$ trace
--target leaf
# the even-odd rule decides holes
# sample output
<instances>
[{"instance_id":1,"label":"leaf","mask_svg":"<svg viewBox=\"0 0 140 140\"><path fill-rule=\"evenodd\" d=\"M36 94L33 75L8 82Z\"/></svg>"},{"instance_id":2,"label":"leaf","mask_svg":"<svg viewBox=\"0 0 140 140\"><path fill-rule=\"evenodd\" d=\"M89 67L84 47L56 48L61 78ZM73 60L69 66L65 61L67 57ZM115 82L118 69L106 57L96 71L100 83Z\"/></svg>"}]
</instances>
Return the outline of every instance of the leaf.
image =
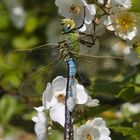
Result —
<instances>
[{"instance_id":1,"label":"leaf","mask_svg":"<svg viewBox=\"0 0 140 140\"><path fill-rule=\"evenodd\" d=\"M138 128L126 127L111 127L109 128L115 131L115 132L119 132L120 133L124 136L132 136L138 138L139 136L139 129Z\"/></svg>"},{"instance_id":2,"label":"leaf","mask_svg":"<svg viewBox=\"0 0 140 140\"><path fill-rule=\"evenodd\" d=\"M17 36L14 38L12 43L13 43L14 48L19 49L23 49L30 48L37 45L38 41L38 38L35 36L28 37L24 35L19 35L21 36Z\"/></svg>"},{"instance_id":3,"label":"leaf","mask_svg":"<svg viewBox=\"0 0 140 140\"><path fill-rule=\"evenodd\" d=\"M130 10L130 11L135 12L136 12L140 13L140 1L138 0L131 0L132 2L132 6Z\"/></svg>"},{"instance_id":4,"label":"leaf","mask_svg":"<svg viewBox=\"0 0 140 140\"><path fill-rule=\"evenodd\" d=\"M36 31L36 29L38 25L38 19L35 17L29 17L27 20L25 28L25 31L29 33L33 32L35 29Z\"/></svg>"},{"instance_id":5,"label":"leaf","mask_svg":"<svg viewBox=\"0 0 140 140\"><path fill-rule=\"evenodd\" d=\"M138 74L135 79L135 83L138 84L140 84L140 74Z\"/></svg>"},{"instance_id":6,"label":"leaf","mask_svg":"<svg viewBox=\"0 0 140 140\"><path fill-rule=\"evenodd\" d=\"M17 100L13 97L8 95L5 95L5 97L4 95L0 101L0 119L1 123L5 124L9 122L15 114L16 114L22 110L23 110L24 107L19 104Z\"/></svg>"},{"instance_id":7,"label":"leaf","mask_svg":"<svg viewBox=\"0 0 140 140\"><path fill-rule=\"evenodd\" d=\"M128 86L130 87L123 88L119 93L117 96L119 98L121 98L127 101L132 101L134 96L134 92L135 90L133 86Z\"/></svg>"},{"instance_id":8,"label":"leaf","mask_svg":"<svg viewBox=\"0 0 140 140\"><path fill-rule=\"evenodd\" d=\"M14 90L18 88L21 82L22 73L19 71L11 71L9 72L8 72L2 77L1 82L2 87L7 91L7 90L12 92Z\"/></svg>"}]
</instances>

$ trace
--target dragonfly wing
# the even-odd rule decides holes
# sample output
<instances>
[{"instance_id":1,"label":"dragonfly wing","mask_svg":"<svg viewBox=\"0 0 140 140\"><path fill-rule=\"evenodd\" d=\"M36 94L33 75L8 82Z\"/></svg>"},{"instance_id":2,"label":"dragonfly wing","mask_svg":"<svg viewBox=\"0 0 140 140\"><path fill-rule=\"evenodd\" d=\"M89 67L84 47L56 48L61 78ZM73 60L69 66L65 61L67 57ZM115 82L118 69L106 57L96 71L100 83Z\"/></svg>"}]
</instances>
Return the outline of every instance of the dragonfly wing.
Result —
<instances>
[{"instance_id":1,"label":"dragonfly wing","mask_svg":"<svg viewBox=\"0 0 140 140\"><path fill-rule=\"evenodd\" d=\"M134 73L135 69L135 68L131 66L127 63L123 57L109 56L94 56L79 54L77 54L78 57L77 62L77 69L81 76L82 78L82 75L86 75L86 76L96 80L100 84L106 84L108 82L122 81L132 76L132 70ZM76 55L76 53L72 53L74 54Z\"/></svg>"},{"instance_id":2,"label":"dragonfly wing","mask_svg":"<svg viewBox=\"0 0 140 140\"><path fill-rule=\"evenodd\" d=\"M42 66L38 69L27 76L23 78L23 82L21 84L19 88L19 91L20 95L27 97L33 97L42 95L43 90L44 91L47 84L47 82L48 82L53 78L54 78L53 76L54 72L57 67L57 66L60 62L61 57L57 56L59 57L57 57L47 65L46 66Z\"/></svg>"},{"instance_id":3,"label":"dragonfly wing","mask_svg":"<svg viewBox=\"0 0 140 140\"><path fill-rule=\"evenodd\" d=\"M23 69L27 66L25 65L31 65L30 69L31 67L32 69L36 68L39 65L43 65L48 64L48 63L52 57L52 52L57 46L57 44L43 44L45 45L40 45L40 46L29 49L25 49L11 50L7 52L9 53L6 53L4 59L6 64L12 67L14 67L19 69ZM56 48L55 50L57 50Z\"/></svg>"},{"instance_id":4,"label":"dragonfly wing","mask_svg":"<svg viewBox=\"0 0 140 140\"><path fill-rule=\"evenodd\" d=\"M18 50L13 51L9 51L4 57L5 63L14 71L19 71L19 77L21 84L19 89L19 93L24 96L36 96L42 93L41 91L43 90L46 85L49 80L49 79L54 73L54 69L57 68L58 65L56 65L58 62L60 58L58 45L56 44L47 44L47 46L45 45L30 49ZM57 75L57 73L54 74Z\"/></svg>"}]
</instances>

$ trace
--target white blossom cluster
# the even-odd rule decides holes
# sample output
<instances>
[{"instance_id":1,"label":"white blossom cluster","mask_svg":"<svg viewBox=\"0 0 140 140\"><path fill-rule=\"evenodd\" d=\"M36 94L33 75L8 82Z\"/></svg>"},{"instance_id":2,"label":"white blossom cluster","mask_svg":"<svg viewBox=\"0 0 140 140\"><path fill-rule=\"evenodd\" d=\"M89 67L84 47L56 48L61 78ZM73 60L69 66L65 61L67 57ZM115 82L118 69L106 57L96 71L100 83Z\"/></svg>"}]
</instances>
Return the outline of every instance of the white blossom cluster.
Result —
<instances>
[{"instance_id":1,"label":"white blossom cluster","mask_svg":"<svg viewBox=\"0 0 140 140\"><path fill-rule=\"evenodd\" d=\"M81 32L91 32L93 29L91 25L96 24L96 29L98 30L96 33L98 37L102 35L106 29L114 34L114 36L119 37L121 41L122 40L126 40L126 47L124 48L129 48L127 52L126 54L125 51L122 51L125 58L131 65L136 65L140 63L140 56L139 52L140 48L140 44L136 46L135 44L137 43L138 44L140 39L137 35L139 31L138 29L137 20L138 19L134 13L129 11L132 6L132 4L131 0L111 0L105 1L107 0L101 0L93 1L93 3L88 4L88 0L55 0L55 4L57 5L59 14L65 18L69 18L74 20L76 27L76 28L81 27L79 30ZM117 52L120 47L116 47L115 43L113 46L115 45L115 49ZM98 39L95 43L96 47L97 49L98 47ZM135 46L137 47L134 48L134 44Z\"/></svg>"},{"instance_id":2,"label":"white blossom cluster","mask_svg":"<svg viewBox=\"0 0 140 140\"><path fill-rule=\"evenodd\" d=\"M34 108L38 111L37 116L35 116L31 119L36 123L35 126L35 130L38 140L43 140L46 138L47 126L47 118L44 112L42 111L48 110L49 112L50 118L54 121L58 123L63 127L64 127L65 121L65 103L66 87L67 79L61 76L57 76L52 82L53 83L48 83L46 89L43 93L43 97L42 100L43 106L41 106L37 108ZM95 139L95 138L98 139L101 137L109 137L106 140L110 139L109 136L110 133L108 128L106 128L105 123L101 118L96 118L92 120L94 121L89 122L82 126L82 131L81 128L76 128L74 133L75 137L74 138L78 140L80 140L81 136L79 134L80 130L83 136L83 140L87 135L87 134ZM73 108L74 108L76 104L82 104L88 107L94 107L99 105L99 100L95 99L92 99L88 94L82 85L80 84L75 80L75 85L73 91L74 97ZM90 131L88 134L88 130L92 128L93 130L94 131ZM97 121L96 125L93 124ZM83 130L85 133L82 132ZM104 134L103 132L104 130ZM97 135L96 133L97 131Z\"/></svg>"},{"instance_id":3,"label":"white blossom cluster","mask_svg":"<svg viewBox=\"0 0 140 140\"><path fill-rule=\"evenodd\" d=\"M136 103L134 104L127 102L123 104L122 105L120 108L120 109L116 114L117 117L121 118L125 118L129 117L138 113L140 113L140 103Z\"/></svg>"}]
</instances>

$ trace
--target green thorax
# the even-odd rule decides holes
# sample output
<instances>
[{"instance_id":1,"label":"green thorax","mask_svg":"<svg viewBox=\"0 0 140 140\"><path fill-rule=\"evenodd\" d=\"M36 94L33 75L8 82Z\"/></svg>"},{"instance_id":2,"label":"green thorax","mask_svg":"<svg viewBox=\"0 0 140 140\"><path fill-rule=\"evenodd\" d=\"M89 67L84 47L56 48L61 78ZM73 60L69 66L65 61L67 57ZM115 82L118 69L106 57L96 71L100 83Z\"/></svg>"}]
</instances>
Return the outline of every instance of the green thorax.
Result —
<instances>
[{"instance_id":1,"label":"green thorax","mask_svg":"<svg viewBox=\"0 0 140 140\"><path fill-rule=\"evenodd\" d=\"M59 43L60 51L61 54L64 58L66 61L68 58L72 58L73 57L71 52L73 51L79 53L80 48L79 44L78 35L77 33L66 33L68 34L64 34L59 37L61 38Z\"/></svg>"},{"instance_id":2,"label":"green thorax","mask_svg":"<svg viewBox=\"0 0 140 140\"><path fill-rule=\"evenodd\" d=\"M78 53L80 49L79 41L79 37L77 32L76 34L74 31L75 27L75 24L73 20L69 19L63 19L61 23L61 29L62 33L59 40L60 40L59 44L60 48L60 52L62 56L66 59L71 58L69 57L73 57L71 51L77 52Z\"/></svg>"}]
</instances>

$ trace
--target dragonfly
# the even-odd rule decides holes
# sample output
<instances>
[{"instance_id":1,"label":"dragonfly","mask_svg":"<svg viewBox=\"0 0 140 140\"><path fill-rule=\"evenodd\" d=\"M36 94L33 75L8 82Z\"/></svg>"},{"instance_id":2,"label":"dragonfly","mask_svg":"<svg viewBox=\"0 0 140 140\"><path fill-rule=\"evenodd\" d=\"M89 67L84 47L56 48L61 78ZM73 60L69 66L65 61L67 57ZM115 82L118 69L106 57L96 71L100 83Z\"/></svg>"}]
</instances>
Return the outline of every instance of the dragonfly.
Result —
<instances>
[{"instance_id":1,"label":"dragonfly","mask_svg":"<svg viewBox=\"0 0 140 140\"><path fill-rule=\"evenodd\" d=\"M84 34L80 35L74 32L74 27L70 27L74 24L70 19L63 21L61 25L63 28L63 33L59 40L62 40L58 43L54 43L46 44L36 47L29 49L15 50L8 53L5 58L7 64L19 69L22 69L24 74L21 77L23 80L19 88L19 92L22 96L29 97L33 97L40 96L45 88L47 83L57 75L65 75L67 74L65 62L67 58L67 53L74 59L76 66L77 74L76 76L85 84L89 82L88 77L95 78L97 84L102 85L110 83L114 81L121 81L129 77L133 74L132 72L133 68L127 63L123 57L113 56L108 48L102 47L100 49L96 54L92 55L80 53L80 44L84 44L85 49L89 50L92 50L92 47L96 47L94 44L94 39L92 43L91 35ZM14 59L11 63L11 58ZM57 71L57 73L54 72ZM121 65L121 70L120 68ZM26 75L25 73L26 70Z\"/></svg>"},{"instance_id":2,"label":"dragonfly","mask_svg":"<svg viewBox=\"0 0 140 140\"><path fill-rule=\"evenodd\" d=\"M108 55L101 49L97 55L93 55L83 54L79 53L80 43L84 44L90 51L90 48L95 47L94 42L96 40L92 40L91 36L86 34L82 34L81 37L73 31L76 30L73 20L69 19L63 19L61 25L62 35L60 41L57 43L52 43L39 46L31 49L17 50L11 52L7 54L6 58L7 64L11 54L14 56L14 54L17 61L13 64L14 63L8 64L15 67L19 67L23 69L23 71L27 70L32 67L31 73L29 76L23 75L23 79L24 79L19 88L19 93L24 96L32 96L30 97L41 95L46 86L47 82L51 77L54 71L58 71L57 67L58 68L62 66L62 67L67 65L67 70L69 71L64 71L60 70L63 74L68 73L67 81L66 98L73 97L72 88L74 84L76 72L80 72L79 77L84 81L83 75L85 74L88 77L93 75L98 78L105 79L105 81L99 80L99 84L105 84L109 81L114 81L121 72L125 78L131 77L132 71L131 74L128 72L130 69L129 65L126 64L123 57ZM67 106L64 114L66 114L65 125L65 139L70 140L70 137L73 137L72 120L71 112ZM29 62L30 59L36 61L35 65L31 65L33 64ZM43 65L39 65L40 60L44 60ZM51 58L47 57L47 55L52 52ZM120 66L123 68L124 65L126 69L121 69L120 70ZM86 40L85 38L91 38ZM46 66L45 63L49 63ZM35 72L34 69L38 69ZM20 60L20 62L16 62ZM57 73L57 75L59 74L61 73Z\"/></svg>"}]
</instances>

